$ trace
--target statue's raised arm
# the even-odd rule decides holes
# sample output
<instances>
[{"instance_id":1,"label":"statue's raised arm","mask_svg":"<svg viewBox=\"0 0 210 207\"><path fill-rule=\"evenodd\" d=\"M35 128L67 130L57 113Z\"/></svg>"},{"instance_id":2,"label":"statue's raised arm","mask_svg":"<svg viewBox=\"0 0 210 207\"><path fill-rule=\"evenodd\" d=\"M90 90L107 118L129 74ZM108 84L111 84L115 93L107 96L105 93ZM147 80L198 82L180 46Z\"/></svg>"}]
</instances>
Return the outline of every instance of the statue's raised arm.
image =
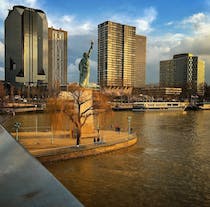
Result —
<instances>
[{"instance_id":1,"label":"statue's raised arm","mask_svg":"<svg viewBox=\"0 0 210 207\"><path fill-rule=\"evenodd\" d=\"M92 49L93 49L93 45L94 43L95 42L91 41L91 45L89 50L88 53L88 57L90 57Z\"/></svg>"}]
</instances>

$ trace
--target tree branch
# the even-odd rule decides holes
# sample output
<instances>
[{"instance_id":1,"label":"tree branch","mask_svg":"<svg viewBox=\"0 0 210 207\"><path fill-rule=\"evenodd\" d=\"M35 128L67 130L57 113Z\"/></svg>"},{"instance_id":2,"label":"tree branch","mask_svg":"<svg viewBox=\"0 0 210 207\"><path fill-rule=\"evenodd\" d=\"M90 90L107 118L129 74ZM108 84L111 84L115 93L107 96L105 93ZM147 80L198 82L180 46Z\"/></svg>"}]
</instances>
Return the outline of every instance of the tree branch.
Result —
<instances>
[{"instance_id":1,"label":"tree branch","mask_svg":"<svg viewBox=\"0 0 210 207\"><path fill-rule=\"evenodd\" d=\"M80 105L82 105L87 102L93 99L91 99L90 97L90 99L86 99L82 101L80 101Z\"/></svg>"},{"instance_id":2,"label":"tree branch","mask_svg":"<svg viewBox=\"0 0 210 207\"><path fill-rule=\"evenodd\" d=\"M93 109L93 106L90 106L90 107L86 109L86 110L81 113L81 117L82 116L87 112L88 112L88 111Z\"/></svg>"},{"instance_id":3,"label":"tree branch","mask_svg":"<svg viewBox=\"0 0 210 207\"><path fill-rule=\"evenodd\" d=\"M85 119L83 121L81 124L81 127L83 127L83 126L86 122L87 118L91 116L93 114L91 113L89 114L87 114L86 116L80 117Z\"/></svg>"}]
</instances>

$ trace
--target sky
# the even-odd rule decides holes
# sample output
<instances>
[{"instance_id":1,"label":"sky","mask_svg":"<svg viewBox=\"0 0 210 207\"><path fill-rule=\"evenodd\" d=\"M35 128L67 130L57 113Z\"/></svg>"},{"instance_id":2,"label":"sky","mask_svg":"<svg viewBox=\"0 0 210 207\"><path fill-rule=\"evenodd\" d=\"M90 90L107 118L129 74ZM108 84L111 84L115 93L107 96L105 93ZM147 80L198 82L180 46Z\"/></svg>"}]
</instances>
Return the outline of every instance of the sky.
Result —
<instances>
[{"instance_id":1,"label":"sky","mask_svg":"<svg viewBox=\"0 0 210 207\"><path fill-rule=\"evenodd\" d=\"M90 76L90 82L97 82L97 25L105 21L112 21L137 27L136 28L136 33L147 37L146 79L147 84L159 83L159 64L160 60L172 59L174 54L183 53L192 53L205 61L206 69L206 73L205 78L207 83L210 84L210 0L175 0L171 1L167 0L108 0L104 1L96 0L90 0L88 1L80 0L5 0L0 0L0 79L4 80L4 21L8 14L8 9L12 9L15 4L42 10L46 13L48 21L48 27L52 26L57 29L61 28L68 31L68 82L78 81L79 77L78 69L78 65L83 53L89 49L91 40L94 40L93 52L90 58L91 73Z\"/></svg>"}]
</instances>

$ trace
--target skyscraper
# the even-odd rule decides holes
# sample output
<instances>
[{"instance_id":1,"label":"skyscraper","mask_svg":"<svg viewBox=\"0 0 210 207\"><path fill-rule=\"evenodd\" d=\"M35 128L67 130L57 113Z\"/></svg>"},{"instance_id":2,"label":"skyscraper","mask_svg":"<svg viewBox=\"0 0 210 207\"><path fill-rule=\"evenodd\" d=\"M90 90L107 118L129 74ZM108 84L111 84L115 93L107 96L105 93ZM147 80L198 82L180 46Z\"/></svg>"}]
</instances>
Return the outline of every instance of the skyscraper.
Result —
<instances>
[{"instance_id":1,"label":"skyscraper","mask_svg":"<svg viewBox=\"0 0 210 207\"><path fill-rule=\"evenodd\" d=\"M8 15L5 21L5 80L10 83L14 85L18 85L22 84L35 86L41 84L48 82L48 24L47 19L45 13L41 10L29 8L22 6L14 6L12 10L10 10Z\"/></svg>"},{"instance_id":2,"label":"skyscraper","mask_svg":"<svg viewBox=\"0 0 210 207\"><path fill-rule=\"evenodd\" d=\"M146 74L145 75L146 69L146 36L136 35L136 69L134 75L135 79L134 86L136 88L144 87L145 86L145 82Z\"/></svg>"},{"instance_id":3,"label":"skyscraper","mask_svg":"<svg viewBox=\"0 0 210 207\"><path fill-rule=\"evenodd\" d=\"M161 86L170 87L168 86L175 87L182 87L184 92L190 93L192 94L196 93L199 95L203 95L204 91L205 73L205 62L201 60L196 56L193 56L195 55L188 53L184 53L186 54L180 54L174 55L172 60L170 60L160 61L160 84Z\"/></svg>"},{"instance_id":4,"label":"skyscraper","mask_svg":"<svg viewBox=\"0 0 210 207\"><path fill-rule=\"evenodd\" d=\"M117 87L126 86L139 87L143 83L145 79L145 72L142 72L143 76L141 78L141 70L145 70L145 57L146 55L142 53L147 51L145 49L140 49L136 47L146 47L146 42L141 44L140 38L142 38L142 42L147 40L141 36L137 37L136 32L136 28L132 26L124 25L113 22L107 21L98 25L98 82L101 87L112 86L119 86ZM139 55L144 55L140 58ZM143 81L137 81L141 79ZM137 60L139 61L137 64Z\"/></svg>"},{"instance_id":5,"label":"skyscraper","mask_svg":"<svg viewBox=\"0 0 210 207\"><path fill-rule=\"evenodd\" d=\"M48 85L50 89L52 89L59 85L63 86L67 84L67 31L62 30L60 29L58 30L51 27L51 28L48 29L48 42L49 40L48 49L48 57L49 55L48 64L49 69L48 80Z\"/></svg>"}]
</instances>

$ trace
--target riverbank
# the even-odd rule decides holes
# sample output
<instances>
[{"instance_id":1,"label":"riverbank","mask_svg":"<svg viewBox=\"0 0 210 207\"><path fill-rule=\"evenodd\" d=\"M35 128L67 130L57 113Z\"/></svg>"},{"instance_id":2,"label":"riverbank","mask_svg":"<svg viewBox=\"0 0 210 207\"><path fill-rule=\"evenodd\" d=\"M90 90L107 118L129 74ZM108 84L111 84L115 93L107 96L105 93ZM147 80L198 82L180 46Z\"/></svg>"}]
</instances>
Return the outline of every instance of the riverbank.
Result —
<instances>
[{"instance_id":1,"label":"riverbank","mask_svg":"<svg viewBox=\"0 0 210 207\"><path fill-rule=\"evenodd\" d=\"M87 136L81 137L81 143L79 147L76 146L76 140L72 138L68 138L66 134L59 134L60 136L56 138L51 136L48 131L48 136L43 132L38 132L36 136L30 132L29 133L23 132L19 132L19 140L20 144L24 146L29 152L42 162L46 162L84 157L93 155L97 155L103 153L121 149L129 147L137 143L137 138L136 134L129 134L129 136L127 132L119 132L108 130L100 130L100 138L101 138L99 142L94 142L94 137L96 137L97 133Z\"/></svg>"}]
</instances>

